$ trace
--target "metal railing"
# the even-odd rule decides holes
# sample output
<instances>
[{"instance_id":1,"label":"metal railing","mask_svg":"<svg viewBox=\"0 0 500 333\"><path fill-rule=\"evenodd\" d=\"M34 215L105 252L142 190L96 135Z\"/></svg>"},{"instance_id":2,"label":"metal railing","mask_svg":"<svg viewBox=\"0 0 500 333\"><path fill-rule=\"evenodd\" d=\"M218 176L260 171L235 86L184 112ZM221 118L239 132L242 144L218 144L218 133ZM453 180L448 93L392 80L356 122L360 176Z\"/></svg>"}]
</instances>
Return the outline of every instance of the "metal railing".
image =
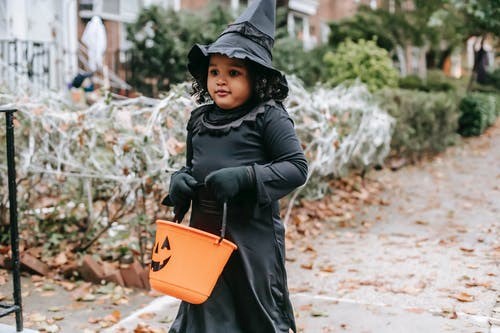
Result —
<instances>
[{"instance_id":1,"label":"metal railing","mask_svg":"<svg viewBox=\"0 0 500 333\"><path fill-rule=\"evenodd\" d=\"M13 39L11 40L0 40L0 58L9 66L13 68L16 73L28 78L28 80L42 87L51 87L51 76L50 72L51 62L51 53L52 43L27 40ZM4 77L9 73L1 73L5 82L17 85L18 76L12 76Z\"/></svg>"},{"instance_id":2,"label":"metal railing","mask_svg":"<svg viewBox=\"0 0 500 333\"><path fill-rule=\"evenodd\" d=\"M20 276L19 238L19 234L17 220L17 200L16 183L15 160L14 135L14 127L13 120L16 109L10 108L0 108L0 113L5 113L6 119L6 133L8 180L9 203L10 225L10 235L12 258L13 292L14 304L0 303L0 318L15 312L16 320L16 331L19 332L23 331L22 302Z\"/></svg>"}]
</instances>

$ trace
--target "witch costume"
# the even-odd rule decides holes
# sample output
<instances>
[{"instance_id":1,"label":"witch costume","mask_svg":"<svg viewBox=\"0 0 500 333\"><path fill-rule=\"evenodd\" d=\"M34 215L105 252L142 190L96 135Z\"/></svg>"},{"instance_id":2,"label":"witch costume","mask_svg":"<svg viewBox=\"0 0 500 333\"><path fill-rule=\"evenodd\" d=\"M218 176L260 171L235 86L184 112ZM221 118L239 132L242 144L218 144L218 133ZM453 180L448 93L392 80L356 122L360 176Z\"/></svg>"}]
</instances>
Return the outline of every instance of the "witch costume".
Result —
<instances>
[{"instance_id":1,"label":"witch costume","mask_svg":"<svg viewBox=\"0 0 500 333\"><path fill-rule=\"evenodd\" d=\"M169 333L268 333L296 331L293 311L288 292L285 265L284 227L280 219L279 199L304 183L307 177L307 162L295 132L292 120L281 103L274 100L259 101L252 98L234 110L223 110L213 103L200 106L192 112L187 128L187 157L186 166L172 175L187 173L201 184L212 171L230 167L247 167L253 185L238 193L228 204L226 238L237 244L238 248L231 256L208 300L198 305L182 302L175 320L171 326ZM249 60L259 64L281 78L281 89L288 89L283 75L271 66L271 49L274 41L275 1L267 0L262 1L254 0L238 19L225 30L212 45L195 45L189 53L189 70L196 80L206 73L210 54L222 54L230 57ZM192 198L190 226L218 235L221 227L222 205L210 188L200 187ZM182 216L189 208L189 202L173 209ZM163 204L174 205L168 195Z\"/></svg>"}]
</instances>

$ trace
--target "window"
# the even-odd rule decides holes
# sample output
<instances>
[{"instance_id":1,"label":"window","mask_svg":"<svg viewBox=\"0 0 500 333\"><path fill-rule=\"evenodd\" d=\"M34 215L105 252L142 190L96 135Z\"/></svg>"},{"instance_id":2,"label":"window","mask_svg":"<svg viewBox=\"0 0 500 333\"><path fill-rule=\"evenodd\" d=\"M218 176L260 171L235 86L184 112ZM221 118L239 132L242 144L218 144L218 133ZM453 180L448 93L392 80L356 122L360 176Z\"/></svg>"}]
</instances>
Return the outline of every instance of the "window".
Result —
<instances>
[{"instance_id":1,"label":"window","mask_svg":"<svg viewBox=\"0 0 500 333\"><path fill-rule=\"evenodd\" d=\"M304 30L304 17L296 13L294 13L290 12L288 16L288 29L289 35L296 38L300 40L303 40Z\"/></svg>"},{"instance_id":2,"label":"window","mask_svg":"<svg viewBox=\"0 0 500 333\"><path fill-rule=\"evenodd\" d=\"M309 16L305 15L295 12L289 12L287 22L287 26L289 35L298 39L302 41L305 49L310 49L317 41L311 38L311 27L309 21Z\"/></svg>"},{"instance_id":3,"label":"window","mask_svg":"<svg viewBox=\"0 0 500 333\"><path fill-rule=\"evenodd\" d=\"M106 1L102 1L102 12L107 14L120 15L120 0L104 0Z\"/></svg>"},{"instance_id":4,"label":"window","mask_svg":"<svg viewBox=\"0 0 500 333\"><path fill-rule=\"evenodd\" d=\"M93 11L94 3L94 1L92 0L80 0L79 3L79 10L84 10Z\"/></svg>"}]
</instances>

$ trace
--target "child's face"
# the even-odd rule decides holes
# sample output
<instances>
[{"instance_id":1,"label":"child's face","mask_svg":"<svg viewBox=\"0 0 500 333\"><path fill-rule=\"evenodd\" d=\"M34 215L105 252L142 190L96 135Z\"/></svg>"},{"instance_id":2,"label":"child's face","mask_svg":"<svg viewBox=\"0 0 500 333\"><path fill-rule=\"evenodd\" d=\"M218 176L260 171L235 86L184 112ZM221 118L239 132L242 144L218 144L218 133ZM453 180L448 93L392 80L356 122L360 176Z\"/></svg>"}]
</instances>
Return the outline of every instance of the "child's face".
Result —
<instances>
[{"instance_id":1,"label":"child's face","mask_svg":"<svg viewBox=\"0 0 500 333\"><path fill-rule=\"evenodd\" d=\"M207 84L208 92L214 102L222 109L232 109L242 105L250 98L252 92L251 87L251 81L249 76L248 69L244 61L240 59L230 58L226 56L218 54L211 55L208 69Z\"/></svg>"}]
</instances>

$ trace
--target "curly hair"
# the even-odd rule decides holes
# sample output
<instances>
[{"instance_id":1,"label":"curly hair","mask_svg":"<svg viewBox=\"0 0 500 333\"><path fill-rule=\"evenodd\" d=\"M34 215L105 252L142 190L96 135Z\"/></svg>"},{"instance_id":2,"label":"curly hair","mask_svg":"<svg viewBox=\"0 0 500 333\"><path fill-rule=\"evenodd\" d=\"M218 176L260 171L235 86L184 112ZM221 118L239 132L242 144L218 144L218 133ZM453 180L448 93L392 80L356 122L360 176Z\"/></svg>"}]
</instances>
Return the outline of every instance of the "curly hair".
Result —
<instances>
[{"instance_id":1,"label":"curly hair","mask_svg":"<svg viewBox=\"0 0 500 333\"><path fill-rule=\"evenodd\" d=\"M247 66L253 88L254 88L253 97L261 102L273 99L277 101L282 101L288 96L288 90L283 85L284 78L281 74L272 71L252 61L245 59L245 63ZM204 103L212 100L208 92L207 86L208 66L208 61L207 63L207 69L199 72L199 76L192 79L192 94L198 103Z\"/></svg>"}]
</instances>

